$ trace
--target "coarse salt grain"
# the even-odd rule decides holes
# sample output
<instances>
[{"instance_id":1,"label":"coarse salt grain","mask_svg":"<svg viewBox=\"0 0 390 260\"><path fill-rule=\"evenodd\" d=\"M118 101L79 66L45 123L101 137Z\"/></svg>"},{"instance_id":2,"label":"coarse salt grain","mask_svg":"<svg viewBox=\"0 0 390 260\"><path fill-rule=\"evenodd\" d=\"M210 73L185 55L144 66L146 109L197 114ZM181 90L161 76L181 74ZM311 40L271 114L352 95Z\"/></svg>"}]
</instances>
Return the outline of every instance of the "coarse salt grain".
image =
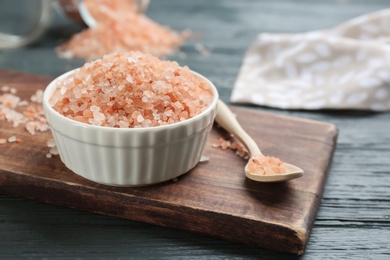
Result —
<instances>
[{"instance_id":1,"label":"coarse salt grain","mask_svg":"<svg viewBox=\"0 0 390 260\"><path fill-rule=\"evenodd\" d=\"M220 149L225 150L229 149L235 151L236 155L244 159L249 159L249 155L247 149L238 141L233 137L230 137L230 139L226 140L222 138L220 138L218 139L218 143L213 144L213 147L216 148L222 148Z\"/></svg>"},{"instance_id":2,"label":"coarse salt grain","mask_svg":"<svg viewBox=\"0 0 390 260\"><path fill-rule=\"evenodd\" d=\"M210 158L209 156L201 155L201 157L199 161L200 162L207 162L211 159Z\"/></svg>"},{"instance_id":3,"label":"coarse salt grain","mask_svg":"<svg viewBox=\"0 0 390 260\"><path fill-rule=\"evenodd\" d=\"M43 90L38 89L30 98L31 104L26 100L21 100L21 98L15 95L17 90L8 86L2 86L0 90L4 92L8 92L11 94L6 94L0 95L0 120L6 120L13 123L13 127L17 127L21 124L25 124L25 128L31 135L35 135L37 130L43 132L49 130L49 126L44 115L42 106ZM11 136L8 138L0 138L0 145L3 145L7 143L21 143L22 139L16 136ZM54 139L50 139L47 143L51 150L46 155L47 158L52 158L53 155L57 155L58 151L54 143Z\"/></svg>"},{"instance_id":4,"label":"coarse salt grain","mask_svg":"<svg viewBox=\"0 0 390 260\"><path fill-rule=\"evenodd\" d=\"M21 98L15 95L17 92L16 88L4 85L0 89L4 94L0 95L0 120L5 120L12 123L12 127L15 128L23 124L25 128L31 135L35 135L37 131L43 132L48 130L49 126L44 115L43 109L41 103L43 94L43 90L38 90L31 96L32 104L26 100L21 100ZM14 136L10 136L8 139L2 138L3 145L5 141L11 143L18 143L23 142L21 138Z\"/></svg>"},{"instance_id":5,"label":"coarse salt grain","mask_svg":"<svg viewBox=\"0 0 390 260\"><path fill-rule=\"evenodd\" d=\"M14 95L15 94L9 94L7 93L0 96L0 102L5 106L12 109L16 108L16 107L20 101L20 99L19 97Z\"/></svg>"},{"instance_id":6,"label":"coarse salt grain","mask_svg":"<svg viewBox=\"0 0 390 260\"><path fill-rule=\"evenodd\" d=\"M91 111L93 112L98 111L96 112L100 111L100 107L96 106L97 105L92 105L90 108Z\"/></svg>"},{"instance_id":7,"label":"coarse salt grain","mask_svg":"<svg viewBox=\"0 0 390 260\"><path fill-rule=\"evenodd\" d=\"M144 117L142 115L138 115L137 118L137 122L141 123L142 122L144 121Z\"/></svg>"},{"instance_id":8,"label":"coarse salt grain","mask_svg":"<svg viewBox=\"0 0 390 260\"><path fill-rule=\"evenodd\" d=\"M2 93L3 92L7 92L10 91L10 87L6 85L3 85L1 88Z\"/></svg>"},{"instance_id":9,"label":"coarse salt grain","mask_svg":"<svg viewBox=\"0 0 390 260\"><path fill-rule=\"evenodd\" d=\"M17 137L15 136L12 136L8 137L7 141L10 143L16 142L17 141Z\"/></svg>"},{"instance_id":10,"label":"coarse salt grain","mask_svg":"<svg viewBox=\"0 0 390 260\"><path fill-rule=\"evenodd\" d=\"M286 169L283 166L283 162L279 159L275 157L259 155L256 155L250 159L247 165L247 170L253 174L258 175L267 175L282 174L286 173Z\"/></svg>"},{"instance_id":11,"label":"coarse salt grain","mask_svg":"<svg viewBox=\"0 0 390 260\"><path fill-rule=\"evenodd\" d=\"M55 140L52 138L50 138L47 142L47 146L49 147L49 151L46 155L46 159L47 157L48 159L53 157L53 155L57 155L59 154L58 149L56 146Z\"/></svg>"},{"instance_id":12,"label":"coarse salt grain","mask_svg":"<svg viewBox=\"0 0 390 260\"><path fill-rule=\"evenodd\" d=\"M53 138L50 138L47 142L47 146L50 148L55 147L56 146L55 142Z\"/></svg>"},{"instance_id":13,"label":"coarse salt grain","mask_svg":"<svg viewBox=\"0 0 390 260\"><path fill-rule=\"evenodd\" d=\"M19 106L26 106L30 103L27 102L29 101L23 100L19 102L18 105Z\"/></svg>"},{"instance_id":14,"label":"coarse salt grain","mask_svg":"<svg viewBox=\"0 0 390 260\"><path fill-rule=\"evenodd\" d=\"M127 75L126 79L129 83L133 83L133 79L131 75Z\"/></svg>"},{"instance_id":15,"label":"coarse salt grain","mask_svg":"<svg viewBox=\"0 0 390 260\"><path fill-rule=\"evenodd\" d=\"M67 78L57 82L57 87L49 101L50 105L59 113L71 119L99 126L120 127L148 127L166 125L182 121L198 115L210 105L213 99L213 95L210 86L203 80L192 74L188 67L180 67L177 62L165 61L151 55L138 52L128 52L108 55L98 60L86 64ZM78 104L83 104L86 109L78 111L70 108ZM79 90L84 93L78 99L74 94L74 90ZM126 62L132 57L137 57L137 62L132 63ZM61 91L65 87L68 91Z\"/></svg>"},{"instance_id":16,"label":"coarse salt grain","mask_svg":"<svg viewBox=\"0 0 390 260\"><path fill-rule=\"evenodd\" d=\"M42 103L43 95L43 90L39 89L31 96L30 100L35 103L40 104Z\"/></svg>"},{"instance_id":17,"label":"coarse salt grain","mask_svg":"<svg viewBox=\"0 0 390 260\"><path fill-rule=\"evenodd\" d=\"M59 153L58 149L55 145L53 148L52 146L49 150L49 153L53 155L58 155Z\"/></svg>"}]
</instances>

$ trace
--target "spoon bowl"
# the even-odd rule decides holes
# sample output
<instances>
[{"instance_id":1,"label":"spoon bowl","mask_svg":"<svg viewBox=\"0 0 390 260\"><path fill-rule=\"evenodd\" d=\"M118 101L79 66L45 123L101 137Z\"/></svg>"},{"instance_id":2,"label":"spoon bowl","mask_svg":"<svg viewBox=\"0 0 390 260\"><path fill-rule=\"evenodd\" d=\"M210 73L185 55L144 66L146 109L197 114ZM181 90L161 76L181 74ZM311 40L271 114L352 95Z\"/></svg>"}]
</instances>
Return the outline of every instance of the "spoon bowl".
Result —
<instances>
[{"instance_id":1,"label":"spoon bowl","mask_svg":"<svg viewBox=\"0 0 390 260\"><path fill-rule=\"evenodd\" d=\"M245 168L245 174L249 179L260 182L281 182L301 177L303 176L303 170L296 166L291 164L285 163L283 163L282 166L286 171L286 173L278 174L266 175L262 175L254 174L249 171L247 165Z\"/></svg>"},{"instance_id":2,"label":"spoon bowl","mask_svg":"<svg viewBox=\"0 0 390 260\"><path fill-rule=\"evenodd\" d=\"M264 156L255 141L246 133L237 120L235 116L225 103L220 99L218 102L217 114L215 120L219 125L232 134L246 147L248 151L251 158L253 158L256 156ZM300 168L294 165L284 162L280 165L285 169L285 173L269 174L262 175L251 172L248 167L249 163L245 166L245 174L249 179L260 182L281 182L286 181L297 178L303 176L304 171Z\"/></svg>"}]
</instances>

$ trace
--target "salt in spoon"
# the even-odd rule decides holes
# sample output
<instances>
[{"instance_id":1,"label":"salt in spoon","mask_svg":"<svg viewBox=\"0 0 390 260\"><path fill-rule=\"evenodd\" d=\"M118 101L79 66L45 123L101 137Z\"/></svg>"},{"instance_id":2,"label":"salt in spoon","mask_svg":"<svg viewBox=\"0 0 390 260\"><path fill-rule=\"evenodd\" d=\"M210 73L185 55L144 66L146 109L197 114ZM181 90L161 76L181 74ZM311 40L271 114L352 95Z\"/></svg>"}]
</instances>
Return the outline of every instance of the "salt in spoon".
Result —
<instances>
[{"instance_id":1,"label":"salt in spoon","mask_svg":"<svg viewBox=\"0 0 390 260\"><path fill-rule=\"evenodd\" d=\"M256 143L243 129L237 120L235 116L225 103L219 99L217 113L215 120L218 124L230 133L242 143L247 149L251 158L259 155L264 156ZM249 179L260 182L281 182L286 181L297 178L303 176L303 170L296 166L283 162L282 165L286 172L284 173L270 174L262 175L253 173L248 170L248 163L245 167L245 174Z\"/></svg>"}]
</instances>

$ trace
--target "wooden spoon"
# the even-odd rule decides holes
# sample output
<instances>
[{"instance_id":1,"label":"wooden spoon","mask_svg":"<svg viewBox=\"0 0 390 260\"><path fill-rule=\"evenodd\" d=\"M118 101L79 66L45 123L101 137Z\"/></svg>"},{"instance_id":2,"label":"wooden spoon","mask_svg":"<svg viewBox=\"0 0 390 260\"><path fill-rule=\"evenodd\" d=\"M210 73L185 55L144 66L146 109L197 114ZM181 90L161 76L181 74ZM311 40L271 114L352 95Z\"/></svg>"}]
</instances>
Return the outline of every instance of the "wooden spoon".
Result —
<instances>
[{"instance_id":1,"label":"wooden spoon","mask_svg":"<svg viewBox=\"0 0 390 260\"><path fill-rule=\"evenodd\" d=\"M247 149L251 158L257 155L264 156L255 142L243 129L240 125L235 116L225 103L219 99L218 105L217 114L215 119L218 124L237 138ZM303 176L303 170L296 166L287 163L283 163L282 166L286 171L286 173L278 174L271 174L261 175L253 173L248 170L248 163L245 168L245 173L248 178L260 182L279 182L286 181L297 178Z\"/></svg>"}]
</instances>

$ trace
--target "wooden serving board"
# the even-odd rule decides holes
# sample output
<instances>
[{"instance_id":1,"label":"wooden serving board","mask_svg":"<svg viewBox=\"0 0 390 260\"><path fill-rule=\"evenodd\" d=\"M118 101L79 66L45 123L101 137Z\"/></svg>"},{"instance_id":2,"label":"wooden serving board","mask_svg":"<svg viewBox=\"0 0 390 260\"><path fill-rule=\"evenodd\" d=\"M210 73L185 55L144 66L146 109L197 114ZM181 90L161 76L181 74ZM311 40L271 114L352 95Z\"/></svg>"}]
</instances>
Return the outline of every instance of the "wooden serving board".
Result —
<instances>
[{"instance_id":1,"label":"wooden serving board","mask_svg":"<svg viewBox=\"0 0 390 260\"><path fill-rule=\"evenodd\" d=\"M46 142L51 136L50 132L39 133L32 137L23 127L13 128L10 123L0 119L0 138L16 135L23 139L23 143L8 143L0 146L0 193L46 202L79 209L192 232L263 248L297 254L303 253L319 206L335 146L338 132L335 126L327 123L271 114L242 108L232 108L242 125L257 142L265 154L278 157L287 162L293 163L304 169L305 175L301 178L284 183L266 184L254 182L246 178L243 171L246 162L231 151L211 147L225 133L216 127L214 127L203 155L211 157L208 162L199 163L194 169L179 178L176 182L170 181L156 185L134 188L112 187L94 183L76 175L65 167L58 156L49 159L45 156L48 151ZM16 88L19 96L28 99L38 88L43 89L51 79L43 77L0 70L0 87L5 84Z\"/></svg>"}]
</instances>

